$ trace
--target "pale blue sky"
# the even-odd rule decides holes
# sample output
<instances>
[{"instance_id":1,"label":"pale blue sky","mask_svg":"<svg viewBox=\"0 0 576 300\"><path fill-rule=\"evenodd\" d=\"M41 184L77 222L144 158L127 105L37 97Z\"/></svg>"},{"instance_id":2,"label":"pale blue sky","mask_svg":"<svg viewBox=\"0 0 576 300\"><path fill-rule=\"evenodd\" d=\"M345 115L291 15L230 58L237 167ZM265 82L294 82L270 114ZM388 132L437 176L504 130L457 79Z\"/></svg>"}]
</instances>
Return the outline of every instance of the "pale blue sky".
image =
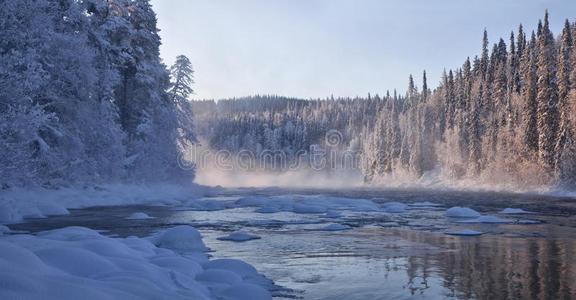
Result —
<instances>
[{"instance_id":1,"label":"pale blue sky","mask_svg":"<svg viewBox=\"0 0 576 300\"><path fill-rule=\"evenodd\" d=\"M519 23L523 23L527 31L535 28L545 9L549 8L552 30L558 35L566 18L576 21L576 1L572 0L356 0L152 0L159 19L163 43L161 54L167 64L171 64L177 54L185 54L190 58L196 71L195 99L220 98L258 94L274 94L307 98L334 96L350 96L383 93L388 89L406 90L408 74L414 74L419 87L422 70L426 69L429 77L429 86L437 86L443 68L458 68L467 57L479 54L483 29L487 28L491 44L502 36L508 44L510 30L516 30Z\"/></svg>"}]
</instances>

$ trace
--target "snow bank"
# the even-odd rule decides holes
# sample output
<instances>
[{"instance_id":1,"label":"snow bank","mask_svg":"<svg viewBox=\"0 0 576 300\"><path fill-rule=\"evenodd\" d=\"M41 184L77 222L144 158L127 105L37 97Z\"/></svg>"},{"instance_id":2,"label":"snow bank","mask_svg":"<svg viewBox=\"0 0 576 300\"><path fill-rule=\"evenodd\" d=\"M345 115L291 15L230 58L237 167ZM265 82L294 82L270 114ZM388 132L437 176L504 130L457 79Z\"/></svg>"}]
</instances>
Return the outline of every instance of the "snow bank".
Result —
<instances>
[{"instance_id":1,"label":"snow bank","mask_svg":"<svg viewBox=\"0 0 576 300\"><path fill-rule=\"evenodd\" d=\"M252 235L240 232L236 232L231 234L227 236L216 238L219 240L229 241L242 242L257 239L261 239L261 237L260 236Z\"/></svg>"},{"instance_id":2,"label":"snow bank","mask_svg":"<svg viewBox=\"0 0 576 300\"><path fill-rule=\"evenodd\" d=\"M449 209L448 209L445 214L447 217L462 218L471 218L480 217L481 215L480 213L472 209L465 207L453 207Z\"/></svg>"},{"instance_id":3,"label":"snow bank","mask_svg":"<svg viewBox=\"0 0 576 300\"><path fill-rule=\"evenodd\" d=\"M535 214L534 212L526 211L522 209L511 208L507 208L499 212L499 214Z\"/></svg>"},{"instance_id":4,"label":"snow bank","mask_svg":"<svg viewBox=\"0 0 576 300\"><path fill-rule=\"evenodd\" d=\"M125 218L127 220L140 220L155 219L155 217L152 217L145 213L140 212L136 212Z\"/></svg>"},{"instance_id":5,"label":"snow bank","mask_svg":"<svg viewBox=\"0 0 576 300\"><path fill-rule=\"evenodd\" d=\"M116 299L246 299L267 300L272 299L269 290L275 286L272 282L260 274L251 266L243 262L234 260L219 260L209 261L206 255L199 249L205 249L193 228L177 227L158 234L155 239L162 248L145 239L131 237L123 239L106 237L90 229L78 227L70 227L41 233L36 236L30 235L5 235L0 237L0 299L81 299L85 300ZM185 249L188 253L184 255L167 248ZM186 241L183 245L174 241L176 235Z\"/></svg>"},{"instance_id":6,"label":"snow bank","mask_svg":"<svg viewBox=\"0 0 576 300\"><path fill-rule=\"evenodd\" d=\"M103 185L95 187L75 188L65 188L54 190L38 189L16 189L0 192L0 224L20 223L24 218L40 218L55 215L63 215L69 213L67 209L76 209L94 206L143 205L175 205L191 199L198 198L208 192L208 188L197 185L183 186L163 184L145 186L141 185L113 184L115 185Z\"/></svg>"},{"instance_id":7,"label":"snow bank","mask_svg":"<svg viewBox=\"0 0 576 300\"><path fill-rule=\"evenodd\" d=\"M446 232L444 233L448 235L463 236L477 236L482 235L485 233L468 229L464 229L462 230L450 232Z\"/></svg>"}]
</instances>

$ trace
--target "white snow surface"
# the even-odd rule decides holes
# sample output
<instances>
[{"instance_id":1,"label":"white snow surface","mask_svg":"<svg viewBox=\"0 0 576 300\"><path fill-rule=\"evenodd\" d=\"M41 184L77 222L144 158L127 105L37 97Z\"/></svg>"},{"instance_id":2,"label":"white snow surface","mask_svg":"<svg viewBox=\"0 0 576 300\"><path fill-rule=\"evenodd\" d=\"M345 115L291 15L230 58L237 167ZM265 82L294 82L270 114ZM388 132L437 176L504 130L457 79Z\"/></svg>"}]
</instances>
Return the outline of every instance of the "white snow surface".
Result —
<instances>
[{"instance_id":1,"label":"white snow surface","mask_svg":"<svg viewBox=\"0 0 576 300\"><path fill-rule=\"evenodd\" d=\"M236 232L227 236L216 238L219 240L229 241L242 242L257 239L261 239L261 237L260 236L252 235L240 232Z\"/></svg>"},{"instance_id":2,"label":"white snow surface","mask_svg":"<svg viewBox=\"0 0 576 300\"><path fill-rule=\"evenodd\" d=\"M456 206L458 207L453 207L449 209L445 212L446 217L463 218L474 218L479 217L482 215L480 213L472 209L465 207L460 207Z\"/></svg>"},{"instance_id":3,"label":"white snow surface","mask_svg":"<svg viewBox=\"0 0 576 300\"><path fill-rule=\"evenodd\" d=\"M464 229L462 230L449 232L445 232L445 234L449 235L462 236L478 236L484 234L484 232L481 232L468 229Z\"/></svg>"},{"instance_id":4,"label":"white snow surface","mask_svg":"<svg viewBox=\"0 0 576 300\"><path fill-rule=\"evenodd\" d=\"M136 212L125 218L125 219L130 220L142 220L155 219L155 217L152 217L145 213L140 212Z\"/></svg>"},{"instance_id":5,"label":"white snow surface","mask_svg":"<svg viewBox=\"0 0 576 300\"><path fill-rule=\"evenodd\" d=\"M176 205L203 196L210 189L197 185L191 185L186 187L175 185L163 184L143 186L145 185L112 184L95 187L75 188L65 188L50 190L40 188L16 189L0 192L0 224L8 224L21 222L25 218L41 218L54 215L62 215L69 214L68 209L75 209L93 206L146 205Z\"/></svg>"},{"instance_id":6,"label":"white snow surface","mask_svg":"<svg viewBox=\"0 0 576 300\"><path fill-rule=\"evenodd\" d=\"M187 226L180 226L157 234L152 240L133 237L123 238L112 238L103 236L96 231L81 227L71 227L43 232L36 235L8 235L0 236L0 299L81 299L85 300L116 299L220 299L239 300L244 299L265 300L272 299L269 289L274 286L272 282L260 274L251 266L241 261L229 259L210 261L203 251L205 247L194 228Z\"/></svg>"}]
</instances>

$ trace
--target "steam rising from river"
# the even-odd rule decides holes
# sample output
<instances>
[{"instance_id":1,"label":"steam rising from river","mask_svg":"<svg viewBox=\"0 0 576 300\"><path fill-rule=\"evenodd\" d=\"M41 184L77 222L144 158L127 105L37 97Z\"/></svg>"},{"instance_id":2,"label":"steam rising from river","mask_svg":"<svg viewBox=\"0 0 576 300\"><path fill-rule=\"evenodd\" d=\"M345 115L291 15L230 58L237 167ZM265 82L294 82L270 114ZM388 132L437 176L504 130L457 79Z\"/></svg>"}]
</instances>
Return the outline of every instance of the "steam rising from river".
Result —
<instances>
[{"instance_id":1,"label":"steam rising from river","mask_svg":"<svg viewBox=\"0 0 576 300\"><path fill-rule=\"evenodd\" d=\"M215 169L200 169L197 171L196 182L203 185L215 186L219 185L225 187L293 187L316 188L332 188L336 189L343 188L352 188L365 186L360 172L356 170L349 170L330 173L311 170L298 170L279 172L255 170L249 171L230 171Z\"/></svg>"}]
</instances>

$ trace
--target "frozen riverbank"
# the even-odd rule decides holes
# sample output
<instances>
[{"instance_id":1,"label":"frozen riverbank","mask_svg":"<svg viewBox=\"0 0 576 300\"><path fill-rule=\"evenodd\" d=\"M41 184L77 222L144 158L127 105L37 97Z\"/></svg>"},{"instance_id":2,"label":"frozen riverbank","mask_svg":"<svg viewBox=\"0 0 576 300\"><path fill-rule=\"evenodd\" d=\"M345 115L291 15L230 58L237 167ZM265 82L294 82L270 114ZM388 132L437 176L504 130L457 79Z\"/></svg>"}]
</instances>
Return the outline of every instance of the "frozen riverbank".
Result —
<instances>
[{"instance_id":1,"label":"frozen riverbank","mask_svg":"<svg viewBox=\"0 0 576 300\"><path fill-rule=\"evenodd\" d=\"M213 299L239 300L250 299L258 300L271 299L270 289L274 287L273 283L258 273L254 267L241 261L232 259L210 260L204 252L207 250L198 232L190 226L179 226L159 233L147 239L134 237L122 238L110 238L90 229L79 227L70 227L49 231L41 232L36 235L9 235L0 237L0 299L92 299L96 300L109 299Z\"/></svg>"},{"instance_id":2,"label":"frozen riverbank","mask_svg":"<svg viewBox=\"0 0 576 300\"><path fill-rule=\"evenodd\" d=\"M164 184L146 185L111 184L90 187L49 189L36 188L30 189L16 189L0 192L0 224L18 223L27 218L43 218L49 216L69 214L68 209L74 209L98 206L143 205L177 205L185 201L198 198L210 193L211 188L192 184L186 187L177 185Z\"/></svg>"}]
</instances>

